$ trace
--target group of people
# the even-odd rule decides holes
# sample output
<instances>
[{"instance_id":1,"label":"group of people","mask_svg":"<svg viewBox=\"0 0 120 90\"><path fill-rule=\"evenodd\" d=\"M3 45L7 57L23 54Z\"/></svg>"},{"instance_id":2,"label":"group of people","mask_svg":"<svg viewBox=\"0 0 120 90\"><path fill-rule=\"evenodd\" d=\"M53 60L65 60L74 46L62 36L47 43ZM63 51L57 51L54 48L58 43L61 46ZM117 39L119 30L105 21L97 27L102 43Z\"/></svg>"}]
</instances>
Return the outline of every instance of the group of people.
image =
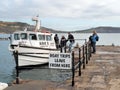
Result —
<instances>
[{"instance_id":1,"label":"group of people","mask_svg":"<svg viewBox=\"0 0 120 90\"><path fill-rule=\"evenodd\" d=\"M61 49L61 52L64 52L62 51L66 52L66 43L69 41L68 51L71 52L73 44L74 44L75 40L74 41L74 37L69 31L68 36L67 40L64 35L61 37L60 43L59 44L59 39L57 33L54 38L56 45L57 50L60 46Z\"/></svg>"},{"instance_id":2,"label":"group of people","mask_svg":"<svg viewBox=\"0 0 120 90\"><path fill-rule=\"evenodd\" d=\"M71 52L73 45L75 42L74 36L69 32L68 34L68 38L66 39L64 35L61 37L60 43L59 44L59 39L57 33L54 38L56 45L57 50L59 48L61 48L61 52L64 52L62 51L66 52L66 44L69 40L68 51ZM98 36L96 31L94 30L92 35L89 37L89 41L92 49L92 53L96 53L96 43L99 39L99 36Z\"/></svg>"}]
</instances>

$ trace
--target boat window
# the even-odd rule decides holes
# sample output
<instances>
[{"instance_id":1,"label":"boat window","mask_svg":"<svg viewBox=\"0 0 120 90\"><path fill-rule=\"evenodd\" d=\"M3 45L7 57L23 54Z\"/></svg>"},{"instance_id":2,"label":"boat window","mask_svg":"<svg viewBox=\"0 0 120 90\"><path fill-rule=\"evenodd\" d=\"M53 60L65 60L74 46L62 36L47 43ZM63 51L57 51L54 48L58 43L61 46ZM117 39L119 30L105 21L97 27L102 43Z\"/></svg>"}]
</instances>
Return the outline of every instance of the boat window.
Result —
<instances>
[{"instance_id":1,"label":"boat window","mask_svg":"<svg viewBox=\"0 0 120 90\"><path fill-rule=\"evenodd\" d=\"M29 34L30 41L31 40L37 40L36 34Z\"/></svg>"},{"instance_id":2,"label":"boat window","mask_svg":"<svg viewBox=\"0 0 120 90\"><path fill-rule=\"evenodd\" d=\"M51 41L51 35L46 35L46 39L47 41Z\"/></svg>"},{"instance_id":3,"label":"boat window","mask_svg":"<svg viewBox=\"0 0 120 90\"><path fill-rule=\"evenodd\" d=\"M45 35L41 35L39 34L38 36L39 40L45 40Z\"/></svg>"},{"instance_id":4,"label":"boat window","mask_svg":"<svg viewBox=\"0 0 120 90\"><path fill-rule=\"evenodd\" d=\"M21 38L22 40L26 40L27 38L27 33L21 33Z\"/></svg>"},{"instance_id":5,"label":"boat window","mask_svg":"<svg viewBox=\"0 0 120 90\"><path fill-rule=\"evenodd\" d=\"M20 40L19 34L15 33L17 34L14 34L14 39L16 40Z\"/></svg>"}]
</instances>

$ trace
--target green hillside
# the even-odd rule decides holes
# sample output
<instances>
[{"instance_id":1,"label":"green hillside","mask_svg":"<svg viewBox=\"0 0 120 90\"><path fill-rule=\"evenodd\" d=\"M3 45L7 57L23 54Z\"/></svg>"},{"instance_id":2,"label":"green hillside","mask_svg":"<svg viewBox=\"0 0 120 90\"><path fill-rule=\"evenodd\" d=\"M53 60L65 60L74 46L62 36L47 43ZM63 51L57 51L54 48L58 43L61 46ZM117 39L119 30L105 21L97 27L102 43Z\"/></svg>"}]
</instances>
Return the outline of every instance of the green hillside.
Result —
<instances>
[{"instance_id":1,"label":"green hillside","mask_svg":"<svg viewBox=\"0 0 120 90\"><path fill-rule=\"evenodd\" d=\"M35 27L32 25L26 23L18 22L8 22L0 21L0 33L13 33L15 31L19 31L20 29L20 31L25 29L27 26L28 30L34 30ZM94 30L95 30L99 33L120 33L120 27L95 27L97 28L92 28L85 30L80 30L72 31L70 32L81 33L90 33ZM65 34L65 31L61 30L56 30L44 27L41 27L41 30L44 30L49 31L53 33L59 33L64 32Z\"/></svg>"}]
</instances>

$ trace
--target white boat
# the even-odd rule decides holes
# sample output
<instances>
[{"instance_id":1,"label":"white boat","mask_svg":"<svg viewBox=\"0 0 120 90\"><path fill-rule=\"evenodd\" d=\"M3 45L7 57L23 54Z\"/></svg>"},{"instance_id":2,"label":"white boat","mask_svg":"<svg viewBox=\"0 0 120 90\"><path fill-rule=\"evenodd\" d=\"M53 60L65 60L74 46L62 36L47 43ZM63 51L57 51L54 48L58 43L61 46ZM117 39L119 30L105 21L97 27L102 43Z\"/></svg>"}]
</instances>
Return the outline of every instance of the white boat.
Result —
<instances>
[{"instance_id":1,"label":"white boat","mask_svg":"<svg viewBox=\"0 0 120 90\"><path fill-rule=\"evenodd\" d=\"M8 87L8 84L6 83L0 82L0 90L3 90Z\"/></svg>"},{"instance_id":2,"label":"white boat","mask_svg":"<svg viewBox=\"0 0 120 90\"><path fill-rule=\"evenodd\" d=\"M50 52L60 52L60 51L56 49L55 41L54 40L54 36L55 34L48 32L42 32L40 29L40 23L38 19L38 17L33 18L34 21L36 21L36 25L35 30L31 31L23 30L25 31L17 31L13 33L10 37L10 43L9 50L13 52L17 50L18 52L18 60L20 68L22 66L38 65L44 64L48 63L49 55Z\"/></svg>"}]
</instances>

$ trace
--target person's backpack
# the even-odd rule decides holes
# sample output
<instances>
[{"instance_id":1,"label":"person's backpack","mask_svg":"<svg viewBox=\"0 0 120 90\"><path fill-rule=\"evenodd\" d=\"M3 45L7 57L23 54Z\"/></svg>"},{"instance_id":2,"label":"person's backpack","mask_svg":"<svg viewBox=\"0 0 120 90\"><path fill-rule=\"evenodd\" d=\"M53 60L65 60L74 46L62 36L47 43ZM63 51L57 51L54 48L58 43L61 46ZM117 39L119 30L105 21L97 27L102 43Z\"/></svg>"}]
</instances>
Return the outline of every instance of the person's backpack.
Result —
<instances>
[{"instance_id":1,"label":"person's backpack","mask_svg":"<svg viewBox=\"0 0 120 90\"><path fill-rule=\"evenodd\" d=\"M92 41L92 36L90 36L89 39L89 41L93 42Z\"/></svg>"},{"instance_id":2,"label":"person's backpack","mask_svg":"<svg viewBox=\"0 0 120 90\"><path fill-rule=\"evenodd\" d=\"M99 41L99 37L97 35L96 37L96 41Z\"/></svg>"}]
</instances>

